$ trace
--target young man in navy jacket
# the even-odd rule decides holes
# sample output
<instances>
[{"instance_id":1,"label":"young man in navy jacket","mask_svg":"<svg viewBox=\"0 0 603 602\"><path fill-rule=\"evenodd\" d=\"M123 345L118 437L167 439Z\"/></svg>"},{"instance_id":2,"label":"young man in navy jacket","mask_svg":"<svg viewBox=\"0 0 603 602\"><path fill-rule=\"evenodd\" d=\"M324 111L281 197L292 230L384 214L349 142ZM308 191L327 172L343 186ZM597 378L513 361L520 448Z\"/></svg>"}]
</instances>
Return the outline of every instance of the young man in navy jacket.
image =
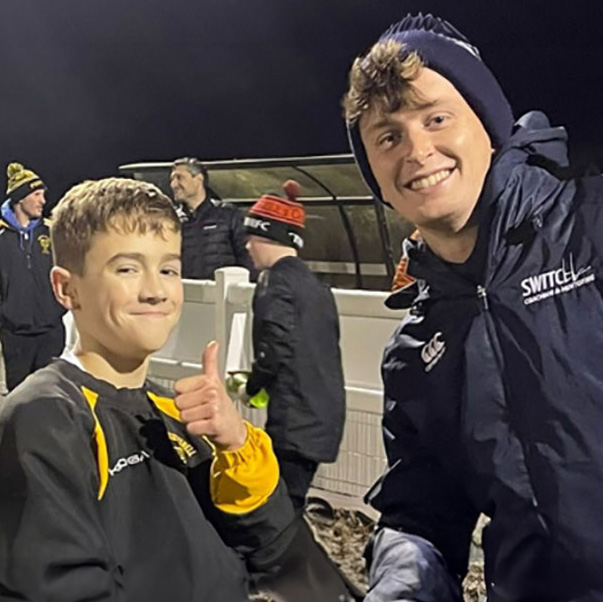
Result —
<instances>
[{"instance_id":1,"label":"young man in navy jacket","mask_svg":"<svg viewBox=\"0 0 603 602\"><path fill-rule=\"evenodd\" d=\"M385 394L383 429L389 468L367 497L383 515L371 546L371 587L366 602L409 600L449 602L462 600L460 582L466 570L471 532L480 511L493 519L484 534L485 570L489 602L517 601L594 602L603 599L603 529L600 517L603 504L603 450L600 426L603 422L603 286L603 182L600 176L565 181L560 175L567 162L565 130L551 126L543 113L532 112L515 123L508 101L474 46L450 24L434 16L408 16L387 31L366 55L354 63L344 104L351 145L360 169L374 195L416 226L419 236L403 241L409 281L387 301L390 306L410 310L386 348L382 366Z\"/></svg>"}]
</instances>

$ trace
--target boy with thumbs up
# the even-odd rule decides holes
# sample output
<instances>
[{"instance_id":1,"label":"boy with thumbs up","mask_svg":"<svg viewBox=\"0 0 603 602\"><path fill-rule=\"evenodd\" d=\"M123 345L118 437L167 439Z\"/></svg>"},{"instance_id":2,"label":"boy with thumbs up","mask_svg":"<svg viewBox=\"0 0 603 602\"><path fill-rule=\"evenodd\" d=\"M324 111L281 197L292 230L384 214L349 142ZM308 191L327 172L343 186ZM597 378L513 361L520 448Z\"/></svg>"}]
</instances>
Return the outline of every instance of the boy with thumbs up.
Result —
<instances>
[{"instance_id":1,"label":"boy with thumbs up","mask_svg":"<svg viewBox=\"0 0 603 602\"><path fill-rule=\"evenodd\" d=\"M279 481L278 465L268 435L242 421L224 390L218 374L215 343L203 353L204 374L177 382L177 397L146 380L150 354L161 348L178 320L183 300L180 251L180 223L169 199L151 184L111 178L78 185L67 193L56 208L51 232L55 266L50 274L56 299L73 313L79 336L74 350L38 372L11 393L0 406L0 598L61 602L89 600L140 602L243 602L248 600L246 567L258 571L274 569L296 530L290 501Z\"/></svg>"}]
</instances>

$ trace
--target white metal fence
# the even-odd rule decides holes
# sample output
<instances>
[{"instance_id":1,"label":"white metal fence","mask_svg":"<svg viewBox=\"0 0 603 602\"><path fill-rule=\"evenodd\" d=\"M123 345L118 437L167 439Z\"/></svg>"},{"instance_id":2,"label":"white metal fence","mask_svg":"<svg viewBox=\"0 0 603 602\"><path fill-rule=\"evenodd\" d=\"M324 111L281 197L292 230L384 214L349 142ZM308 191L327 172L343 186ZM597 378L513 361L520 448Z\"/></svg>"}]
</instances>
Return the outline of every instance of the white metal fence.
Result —
<instances>
[{"instance_id":1,"label":"white metal fence","mask_svg":"<svg viewBox=\"0 0 603 602\"><path fill-rule=\"evenodd\" d=\"M382 406L382 390L379 367L384 346L403 314L385 309L383 302L387 293L333 289L340 319L342 356L347 396L347 415L343 441L337 463L320 466L314 481L314 486L337 493L361 497L383 470L384 456L380 425ZM220 367L224 371L250 368L252 359L251 334L251 301L255 285L248 282L248 271L241 268L224 268L216 272L216 281L185 281L185 300L182 318L164 348L152 357L150 369L150 378L169 387L176 379L198 372L201 367L201 352L209 341L216 339L220 344ZM244 417L257 425L263 425L265 417L264 411L240 408Z\"/></svg>"}]
</instances>

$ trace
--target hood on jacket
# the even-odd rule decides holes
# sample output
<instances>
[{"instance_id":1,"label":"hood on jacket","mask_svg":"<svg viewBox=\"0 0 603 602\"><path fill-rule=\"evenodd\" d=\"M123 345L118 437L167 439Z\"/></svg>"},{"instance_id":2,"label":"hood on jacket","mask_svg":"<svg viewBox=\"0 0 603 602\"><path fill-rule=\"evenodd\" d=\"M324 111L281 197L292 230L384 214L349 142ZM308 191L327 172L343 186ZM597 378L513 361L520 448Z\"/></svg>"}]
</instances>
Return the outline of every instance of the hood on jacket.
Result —
<instances>
[{"instance_id":1,"label":"hood on jacket","mask_svg":"<svg viewBox=\"0 0 603 602\"><path fill-rule=\"evenodd\" d=\"M19 243L22 250L25 248L25 242L30 248L33 240L32 232L40 222L40 218L31 220L27 226L22 226L15 215L12 205L11 200L7 199L1 206L0 213L3 221L12 229L19 233Z\"/></svg>"},{"instance_id":2,"label":"hood on jacket","mask_svg":"<svg viewBox=\"0 0 603 602\"><path fill-rule=\"evenodd\" d=\"M21 233L30 233L40 223L40 218L31 220L27 226L22 226L16 216L12 207L11 200L7 198L2 205L0 211L3 220L13 229Z\"/></svg>"}]
</instances>

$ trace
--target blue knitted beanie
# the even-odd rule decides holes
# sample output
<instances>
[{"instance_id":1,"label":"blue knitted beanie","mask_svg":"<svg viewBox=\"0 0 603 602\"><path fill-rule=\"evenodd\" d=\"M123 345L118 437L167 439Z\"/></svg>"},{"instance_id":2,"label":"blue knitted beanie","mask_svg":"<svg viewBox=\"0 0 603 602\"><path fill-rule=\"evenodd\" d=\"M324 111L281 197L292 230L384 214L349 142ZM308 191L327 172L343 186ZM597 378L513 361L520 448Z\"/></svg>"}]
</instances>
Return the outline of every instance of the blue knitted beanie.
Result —
<instances>
[{"instance_id":1,"label":"blue knitted beanie","mask_svg":"<svg viewBox=\"0 0 603 602\"><path fill-rule=\"evenodd\" d=\"M403 20L389 28L377 41L381 42L392 39L404 44L404 53L417 52L425 66L441 75L451 82L477 115L489 136L494 148L499 150L510 137L514 121L510 105L495 77L482 60L477 49L459 31L446 21L429 14L425 16L419 15L407 15ZM375 196L384 203L380 190L369 166L364 147L359 134L358 119L352 124L348 124L348 134L352 150L365 181Z\"/></svg>"}]
</instances>

